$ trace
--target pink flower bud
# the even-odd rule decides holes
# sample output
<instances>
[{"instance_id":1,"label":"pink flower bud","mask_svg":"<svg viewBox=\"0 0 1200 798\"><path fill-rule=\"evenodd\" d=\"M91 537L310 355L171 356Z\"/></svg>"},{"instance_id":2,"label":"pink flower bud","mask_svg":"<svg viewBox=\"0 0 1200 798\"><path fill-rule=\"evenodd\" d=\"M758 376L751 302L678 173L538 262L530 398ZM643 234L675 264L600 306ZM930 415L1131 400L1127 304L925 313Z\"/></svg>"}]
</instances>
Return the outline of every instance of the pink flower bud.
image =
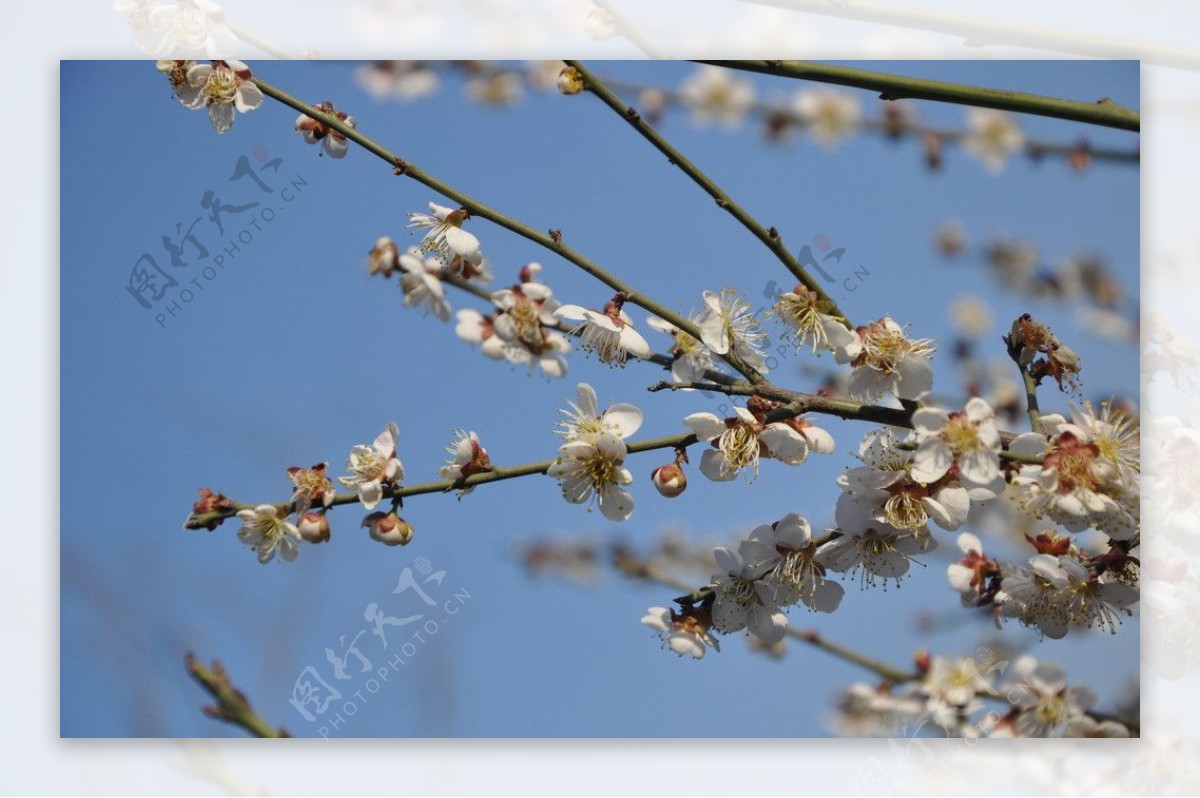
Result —
<instances>
[{"instance_id":1,"label":"pink flower bud","mask_svg":"<svg viewBox=\"0 0 1200 798\"><path fill-rule=\"evenodd\" d=\"M301 538L310 543L320 543L328 541L330 537L330 526L326 514L312 511L307 511L300 516L297 526Z\"/></svg>"},{"instance_id":2,"label":"pink flower bud","mask_svg":"<svg viewBox=\"0 0 1200 798\"><path fill-rule=\"evenodd\" d=\"M652 473L652 480L655 487L662 496L672 498L680 495L687 488L687 479L682 467L677 463L671 463L655 469Z\"/></svg>"},{"instance_id":3,"label":"pink flower bud","mask_svg":"<svg viewBox=\"0 0 1200 798\"><path fill-rule=\"evenodd\" d=\"M377 511L365 516L361 526L368 527L371 538L389 546L406 545L411 541L413 533L413 527L397 515L394 510L387 513Z\"/></svg>"}]
</instances>

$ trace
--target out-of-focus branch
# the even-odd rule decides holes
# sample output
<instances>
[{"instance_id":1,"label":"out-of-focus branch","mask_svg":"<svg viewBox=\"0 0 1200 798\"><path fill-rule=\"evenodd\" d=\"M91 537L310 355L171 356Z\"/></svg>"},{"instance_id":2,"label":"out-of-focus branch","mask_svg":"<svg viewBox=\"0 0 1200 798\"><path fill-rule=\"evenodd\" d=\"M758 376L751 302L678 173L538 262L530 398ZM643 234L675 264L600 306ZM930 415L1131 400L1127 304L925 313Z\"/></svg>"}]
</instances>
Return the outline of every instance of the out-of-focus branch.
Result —
<instances>
[{"instance_id":1,"label":"out-of-focus branch","mask_svg":"<svg viewBox=\"0 0 1200 798\"><path fill-rule=\"evenodd\" d=\"M203 707L202 711L207 715L240 727L253 736L263 738L291 737L286 729L274 727L255 712L244 694L233 686L221 661L214 658L211 667L205 666L189 653L184 660L189 675L215 699L217 703Z\"/></svg>"},{"instance_id":2,"label":"out-of-focus branch","mask_svg":"<svg viewBox=\"0 0 1200 798\"><path fill-rule=\"evenodd\" d=\"M1133 131L1140 131L1140 114L1135 110L1121 106L1106 98L1091 102L1067 100L1040 95L883 73L820 62L798 61L703 61L722 67L878 91L884 100L919 99L968 105L1050 117Z\"/></svg>"}]
</instances>

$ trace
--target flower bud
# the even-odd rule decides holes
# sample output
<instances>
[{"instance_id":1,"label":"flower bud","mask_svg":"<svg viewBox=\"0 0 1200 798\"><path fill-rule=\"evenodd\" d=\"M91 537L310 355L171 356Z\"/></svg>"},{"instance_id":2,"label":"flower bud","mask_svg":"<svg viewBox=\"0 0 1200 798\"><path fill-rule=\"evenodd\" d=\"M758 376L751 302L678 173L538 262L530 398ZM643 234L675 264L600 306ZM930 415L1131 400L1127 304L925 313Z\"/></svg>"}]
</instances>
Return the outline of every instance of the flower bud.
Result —
<instances>
[{"instance_id":1,"label":"flower bud","mask_svg":"<svg viewBox=\"0 0 1200 798\"><path fill-rule=\"evenodd\" d=\"M371 538L389 546L406 545L411 541L413 533L412 526L397 515L394 510L387 513L377 511L368 515L363 519L362 526L367 527Z\"/></svg>"},{"instance_id":2,"label":"flower bud","mask_svg":"<svg viewBox=\"0 0 1200 798\"><path fill-rule=\"evenodd\" d=\"M313 511L304 512L299 518L297 526L301 538L310 543L321 543L330 540L330 526L326 514Z\"/></svg>"},{"instance_id":3,"label":"flower bud","mask_svg":"<svg viewBox=\"0 0 1200 798\"><path fill-rule=\"evenodd\" d=\"M557 80L557 86L560 92L565 95L572 95L580 93L584 87L584 82L581 74L575 67L567 66L560 73Z\"/></svg>"},{"instance_id":4,"label":"flower bud","mask_svg":"<svg viewBox=\"0 0 1200 798\"><path fill-rule=\"evenodd\" d=\"M669 498L673 498L683 493L687 486L686 476L681 466L677 463L671 463L655 469L652 473L652 480L655 487L662 496Z\"/></svg>"}]
</instances>

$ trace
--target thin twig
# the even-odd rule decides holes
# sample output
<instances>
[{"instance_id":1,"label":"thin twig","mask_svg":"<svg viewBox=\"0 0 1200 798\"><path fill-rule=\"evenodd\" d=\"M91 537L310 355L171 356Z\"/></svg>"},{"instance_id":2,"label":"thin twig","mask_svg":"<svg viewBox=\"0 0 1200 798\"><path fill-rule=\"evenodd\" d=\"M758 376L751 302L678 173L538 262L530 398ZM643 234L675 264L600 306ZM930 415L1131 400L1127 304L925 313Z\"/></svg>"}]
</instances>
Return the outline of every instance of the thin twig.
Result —
<instances>
[{"instance_id":1,"label":"thin twig","mask_svg":"<svg viewBox=\"0 0 1200 798\"><path fill-rule=\"evenodd\" d=\"M982 107L1063 119L1132 131L1140 131L1140 114L1135 110L1121 106L1104 97L1094 102L1067 100L1047 96L890 74L820 62L800 61L701 61L717 66L878 91L884 100L921 99Z\"/></svg>"},{"instance_id":2,"label":"thin twig","mask_svg":"<svg viewBox=\"0 0 1200 798\"><path fill-rule=\"evenodd\" d=\"M322 112L258 77L252 77L253 81L264 94L310 117L335 130L392 166L394 174L411 178L459 204L472 215L487 219L559 255L616 291L625 294L628 301L656 315L698 339L702 336L696 325L640 292L566 244L560 231L541 232L450 186L391 151L334 115ZM732 367L752 382L762 380L762 375L731 351L722 357Z\"/></svg>"},{"instance_id":3,"label":"thin twig","mask_svg":"<svg viewBox=\"0 0 1200 798\"><path fill-rule=\"evenodd\" d=\"M568 65L578 70L583 77L585 88L626 121L644 138L663 154L671 164L677 166L716 202L717 206L728 212L767 247L784 265L794 277L826 303L825 312L849 324L845 315L817 280L813 278L794 256L787 249L778 230L774 227L768 228L760 223L699 168L687 158L641 117L633 107L623 101L579 61L567 60Z\"/></svg>"}]
</instances>

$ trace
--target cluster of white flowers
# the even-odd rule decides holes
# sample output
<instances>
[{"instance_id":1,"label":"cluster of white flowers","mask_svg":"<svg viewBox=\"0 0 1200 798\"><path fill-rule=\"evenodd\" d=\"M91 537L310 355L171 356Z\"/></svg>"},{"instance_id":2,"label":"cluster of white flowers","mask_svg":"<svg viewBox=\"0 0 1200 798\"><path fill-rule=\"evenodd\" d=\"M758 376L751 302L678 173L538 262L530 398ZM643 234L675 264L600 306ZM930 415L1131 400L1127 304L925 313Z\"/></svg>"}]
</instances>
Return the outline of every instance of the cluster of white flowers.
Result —
<instances>
[{"instance_id":1,"label":"cluster of white flowers","mask_svg":"<svg viewBox=\"0 0 1200 798\"><path fill-rule=\"evenodd\" d=\"M1093 526L1117 540L1131 540L1140 532L1140 429L1130 415L1105 404L1099 415L1089 406L1074 408L1069 421L1060 415L1044 415L1039 420L1040 431L1019 435L1008 447L1013 453L1042 459L1041 465L1024 464L1013 481L1014 498L1034 517L1051 519L1071 531L1080 531Z\"/></svg>"},{"instance_id":2,"label":"cluster of white flowers","mask_svg":"<svg viewBox=\"0 0 1200 798\"><path fill-rule=\"evenodd\" d=\"M217 133L225 133L233 126L236 111L244 113L256 109L263 103L263 93L253 82L250 68L239 60L215 60L208 65L186 60L159 60L155 65L169 80L180 103L185 107L193 110L206 109L212 126Z\"/></svg>"},{"instance_id":3,"label":"cluster of white flowers","mask_svg":"<svg viewBox=\"0 0 1200 798\"><path fill-rule=\"evenodd\" d=\"M624 298L619 294L615 299L607 303L603 310L599 311L568 304L560 306L553 314L557 318L578 323L570 331L581 339L580 347L583 351L596 353L601 362L622 367L629 355L641 358L648 358L652 352L647 342L635 329L633 321L623 309Z\"/></svg>"},{"instance_id":4,"label":"cluster of white flowers","mask_svg":"<svg viewBox=\"0 0 1200 798\"><path fill-rule=\"evenodd\" d=\"M786 608L802 602L809 610L830 613L837 609L844 593L843 587L825 578L826 569L819 556L820 546L811 533L809 521L792 512L776 523L759 526L733 550L718 546L712 553L718 569L703 600L683 607L679 613L652 606L643 622L665 637L666 645L680 655L690 653L696 658L703 656L705 644L719 650L714 633L728 634L746 630L757 643L769 646L782 640L787 630Z\"/></svg>"},{"instance_id":5,"label":"cluster of white flowers","mask_svg":"<svg viewBox=\"0 0 1200 798\"><path fill-rule=\"evenodd\" d=\"M558 322L555 312L560 306L549 287L536 279L542 267L537 262L522 266L518 284L495 292L490 296L496 310L487 315L473 309L464 309L457 312L456 336L467 342L480 345L482 353L488 357L532 368L536 365L548 377L559 378L567 373L565 354L572 349L568 337L554 329Z\"/></svg>"},{"instance_id":6,"label":"cluster of white flowers","mask_svg":"<svg viewBox=\"0 0 1200 798\"><path fill-rule=\"evenodd\" d=\"M731 481L745 469L747 481L753 481L757 475L760 459L766 457L794 466L804 463L810 452L830 454L835 445L831 435L805 418L798 416L768 423L766 417L772 405L753 397L746 408L734 407L735 416L722 418L708 412L693 413L684 419L684 424L694 432L699 442L711 443L701 456L700 471L713 481Z\"/></svg>"},{"instance_id":7,"label":"cluster of white flowers","mask_svg":"<svg viewBox=\"0 0 1200 798\"><path fill-rule=\"evenodd\" d=\"M895 689L887 684L877 687L862 683L853 684L841 693L833 723L839 731L860 736L876 735L915 734L927 725L935 726L940 734L970 738L1129 737L1129 729L1115 720L1090 714L1097 698L1087 687L1069 686L1063 668L1052 662L1040 662L1030 655L1022 656L1011 662L979 662L970 658L949 658L921 655L918 659L918 678ZM983 712L989 705L1005 708L1001 711ZM1008 676L997 686L995 675Z\"/></svg>"},{"instance_id":8,"label":"cluster of white flowers","mask_svg":"<svg viewBox=\"0 0 1200 798\"><path fill-rule=\"evenodd\" d=\"M336 498L333 483L327 474L328 463L321 462L308 468L292 467L285 471L294 488L290 502L282 505L263 504L238 510L236 514L242 525L238 533L239 539L254 551L261 563L271 562L277 553L282 561L292 562L298 554L300 542L321 543L330 540L330 527L327 515ZM395 454L400 430L393 421L383 429L372 444L351 447L347 466L350 475L338 478L340 482L357 493L357 498L365 509L373 510L382 499L385 490L397 486L404 476L404 467ZM411 540L412 529L393 512L375 512L365 517L363 526L369 527L373 538L392 545ZM231 509L233 505L223 496L204 489L193 513L207 513L219 509ZM197 528L186 523L184 528Z\"/></svg>"},{"instance_id":9,"label":"cluster of white flowers","mask_svg":"<svg viewBox=\"0 0 1200 798\"><path fill-rule=\"evenodd\" d=\"M852 398L869 403L877 402L890 392L900 399L919 400L931 390L933 376L929 359L935 350L933 341L929 339L909 339L899 325L888 316L869 324L860 326L844 335L837 325L822 325L839 364L850 364L853 368L850 378L849 391Z\"/></svg>"},{"instance_id":10,"label":"cluster of white flowers","mask_svg":"<svg viewBox=\"0 0 1200 798\"><path fill-rule=\"evenodd\" d=\"M639 408L627 403L615 404L601 414L594 389L586 383L579 383L577 401L568 403L570 409L561 411L567 419L559 424L564 442L559 448L559 456L547 471L548 475L558 480L565 500L573 504L589 504L594 500L604 516L613 521L625 521L631 516L634 506L632 494L625 487L633 482L632 474L624 466L627 449L624 440L640 428L643 416Z\"/></svg>"}]
</instances>

